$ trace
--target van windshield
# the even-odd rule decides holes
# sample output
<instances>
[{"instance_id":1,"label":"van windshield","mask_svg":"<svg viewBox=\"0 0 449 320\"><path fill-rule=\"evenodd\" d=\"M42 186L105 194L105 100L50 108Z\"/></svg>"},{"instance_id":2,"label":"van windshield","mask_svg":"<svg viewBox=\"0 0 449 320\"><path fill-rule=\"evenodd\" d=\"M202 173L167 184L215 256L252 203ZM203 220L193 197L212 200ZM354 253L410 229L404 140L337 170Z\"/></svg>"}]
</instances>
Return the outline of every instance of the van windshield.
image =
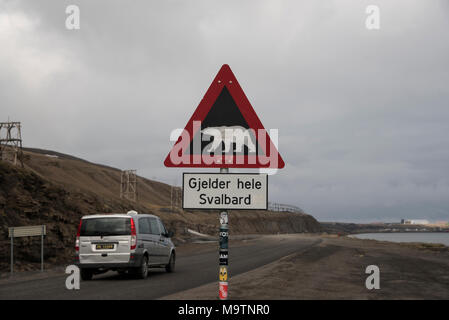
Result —
<instances>
[{"instance_id":1,"label":"van windshield","mask_svg":"<svg viewBox=\"0 0 449 320\"><path fill-rule=\"evenodd\" d=\"M81 225L80 236L101 236L124 235L131 235L131 227L130 218L123 218L109 217L107 218L95 218L83 219Z\"/></svg>"}]
</instances>

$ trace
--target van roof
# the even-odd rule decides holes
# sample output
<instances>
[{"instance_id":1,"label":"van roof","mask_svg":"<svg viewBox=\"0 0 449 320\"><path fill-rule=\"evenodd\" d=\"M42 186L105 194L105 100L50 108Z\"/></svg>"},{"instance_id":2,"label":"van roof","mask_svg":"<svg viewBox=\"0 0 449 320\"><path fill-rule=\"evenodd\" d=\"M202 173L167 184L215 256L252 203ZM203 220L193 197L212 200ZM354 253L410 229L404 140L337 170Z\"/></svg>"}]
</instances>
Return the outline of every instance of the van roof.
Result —
<instances>
[{"instance_id":1,"label":"van roof","mask_svg":"<svg viewBox=\"0 0 449 320\"><path fill-rule=\"evenodd\" d=\"M98 214L82 216L81 220L82 219L101 218L113 217L124 218L131 218L136 216L139 217L153 217L158 218L157 216L150 214L145 214L129 215L125 213L112 213L108 214Z\"/></svg>"}]
</instances>

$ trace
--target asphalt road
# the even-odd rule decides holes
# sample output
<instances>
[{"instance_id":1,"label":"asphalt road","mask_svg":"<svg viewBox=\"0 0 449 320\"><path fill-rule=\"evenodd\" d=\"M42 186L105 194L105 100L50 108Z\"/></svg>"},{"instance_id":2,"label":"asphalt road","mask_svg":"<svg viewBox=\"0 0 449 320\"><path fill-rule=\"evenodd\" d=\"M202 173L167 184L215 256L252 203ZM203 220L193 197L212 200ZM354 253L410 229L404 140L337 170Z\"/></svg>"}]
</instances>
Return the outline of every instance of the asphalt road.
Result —
<instances>
[{"instance_id":1,"label":"asphalt road","mask_svg":"<svg viewBox=\"0 0 449 320\"><path fill-rule=\"evenodd\" d=\"M211 248L205 252L192 253L179 251L176 264L176 272L167 274L164 269L150 269L149 277L144 280L135 279L127 275L119 275L115 271L96 276L90 281L81 281L80 290L68 290L65 286L66 274L61 273L44 279L24 279L0 283L0 299L133 299L157 299L178 292L216 281L218 282L218 249ZM229 249L229 276L233 276L256 268L303 249L316 245L320 241L313 239L302 239L275 237L263 238L233 245Z\"/></svg>"}]
</instances>

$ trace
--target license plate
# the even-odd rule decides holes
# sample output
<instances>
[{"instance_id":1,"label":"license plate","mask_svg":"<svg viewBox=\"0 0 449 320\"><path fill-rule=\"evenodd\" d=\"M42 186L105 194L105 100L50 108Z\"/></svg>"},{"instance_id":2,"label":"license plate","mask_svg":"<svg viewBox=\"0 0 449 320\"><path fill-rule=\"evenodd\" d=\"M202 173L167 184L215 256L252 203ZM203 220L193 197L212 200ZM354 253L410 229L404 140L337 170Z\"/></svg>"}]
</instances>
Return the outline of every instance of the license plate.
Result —
<instances>
[{"instance_id":1,"label":"license plate","mask_svg":"<svg viewBox=\"0 0 449 320\"><path fill-rule=\"evenodd\" d=\"M110 249L114 249L114 244L97 244L96 247L97 250Z\"/></svg>"}]
</instances>

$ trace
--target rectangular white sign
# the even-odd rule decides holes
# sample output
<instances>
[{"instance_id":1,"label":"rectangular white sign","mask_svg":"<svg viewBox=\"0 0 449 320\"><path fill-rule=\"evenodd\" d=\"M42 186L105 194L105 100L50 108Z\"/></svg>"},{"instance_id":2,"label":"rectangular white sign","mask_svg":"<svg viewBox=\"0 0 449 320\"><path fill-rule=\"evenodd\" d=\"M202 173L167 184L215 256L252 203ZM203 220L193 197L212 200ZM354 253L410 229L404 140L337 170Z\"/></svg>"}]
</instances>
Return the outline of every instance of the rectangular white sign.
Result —
<instances>
[{"instance_id":1,"label":"rectangular white sign","mask_svg":"<svg viewBox=\"0 0 449 320\"><path fill-rule=\"evenodd\" d=\"M42 235L46 235L46 226L44 225L38 225L36 226L13 227L9 227L9 238L14 237L39 236Z\"/></svg>"},{"instance_id":2,"label":"rectangular white sign","mask_svg":"<svg viewBox=\"0 0 449 320\"><path fill-rule=\"evenodd\" d=\"M268 205L268 176L264 174L218 173L216 174L208 173L183 173L183 209L257 209L266 210Z\"/></svg>"}]
</instances>

